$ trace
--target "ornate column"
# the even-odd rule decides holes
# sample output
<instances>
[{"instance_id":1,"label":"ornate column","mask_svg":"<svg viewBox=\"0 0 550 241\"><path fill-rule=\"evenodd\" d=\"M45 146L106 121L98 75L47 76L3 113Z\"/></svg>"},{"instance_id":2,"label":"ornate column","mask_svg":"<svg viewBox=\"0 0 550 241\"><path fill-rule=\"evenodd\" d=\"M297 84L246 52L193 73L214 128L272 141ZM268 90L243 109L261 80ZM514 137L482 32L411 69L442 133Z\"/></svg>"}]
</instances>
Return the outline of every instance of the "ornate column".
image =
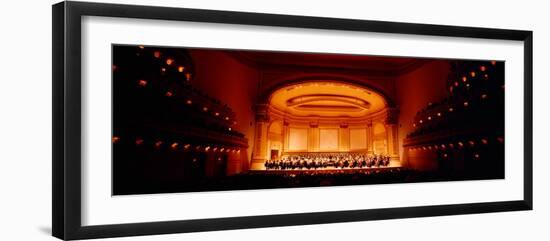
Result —
<instances>
[{"instance_id":1,"label":"ornate column","mask_svg":"<svg viewBox=\"0 0 550 241\"><path fill-rule=\"evenodd\" d=\"M260 170L265 169L264 163L267 159L267 151L268 129L269 121L268 104L258 104L254 106L255 112L255 130L254 143L252 155L252 161L250 167L251 170Z\"/></svg>"},{"instance_id":2,"label":"ornate column","mask_svg":"<svg viewBox=\"0 0 550 241\"><path fill-rule=\"evenodd\" d=\"M372 154L374 153L373 149L374 137L374 132L372 120L369 120L367 123L366 133L367 137L366 136L367 144L367 154Z\"/></svg>"},{"instance_id":3,"label":"ornate column","mask_svg":"<svg viewBox=\"0 0 550 241\"><path fill-rule=\"evenodd\" d=\"M338 145L339 151L341 151L345 152L350 151L350 131L348 127L349 125L346 123L341 123L339 127L339 134L338 132L339 140Z\"/></svg>"},{"instance_id":4,"label":"ornate column","mask_svg":"<svg viewBox=\"0 0 550 241\"><path fill-rule=\"evenodd\" d=\"M285 119L283 122L282 136L282 150L280 154L281 155L282 155L288 151L289 147L289 124Z\"/></svg>"},{"instance_id":5,"label":"ornate column","mask_svg":"<svg viewBox=\"0 0 550 241\"><path fill-rule=\"evenodd\" d=\"M398 113L399 113L397 108L388 108L387 111L387 115L385 120L385 124L387 137L387 152L393 161L399 161L399 157L398 138L398 124L397 126L398 120Z\"/></svg>"},{"instance_id":6,"label":"ornate column","mask_svg":"<svg viewBox=\"0 0 550 241\"><path fill-rule=\"evenodd\" d=\"M319 143L320 137L319 128L319 124L315 122L311 122L309 125L308 132L307 147L307 151L310 152L314 152L319 151Z\"/></svg>"}]
</instances>

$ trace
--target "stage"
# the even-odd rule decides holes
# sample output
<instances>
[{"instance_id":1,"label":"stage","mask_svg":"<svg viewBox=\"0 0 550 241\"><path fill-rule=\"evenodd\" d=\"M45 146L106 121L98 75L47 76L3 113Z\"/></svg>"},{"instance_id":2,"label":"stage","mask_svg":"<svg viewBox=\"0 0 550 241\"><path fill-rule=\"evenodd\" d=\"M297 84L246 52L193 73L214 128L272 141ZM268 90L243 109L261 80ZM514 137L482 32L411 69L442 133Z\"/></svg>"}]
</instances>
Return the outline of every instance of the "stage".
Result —
<instances>
[{"instance_id":1,"label":"stage","mask_svg":"<svg viewBox=\"0 0 550 241\"><path fill-rule=\"evenodd\" d=\"M370 167L360 168L331 168L309 169L285 169L283 170L279 169L257 170L251 170L247 173L256 174L344 174L361 173L366 174L371 173L393 171L398 171L403 168L400 166L383 166L379 167Z\"/></svg>"}]
</instances>

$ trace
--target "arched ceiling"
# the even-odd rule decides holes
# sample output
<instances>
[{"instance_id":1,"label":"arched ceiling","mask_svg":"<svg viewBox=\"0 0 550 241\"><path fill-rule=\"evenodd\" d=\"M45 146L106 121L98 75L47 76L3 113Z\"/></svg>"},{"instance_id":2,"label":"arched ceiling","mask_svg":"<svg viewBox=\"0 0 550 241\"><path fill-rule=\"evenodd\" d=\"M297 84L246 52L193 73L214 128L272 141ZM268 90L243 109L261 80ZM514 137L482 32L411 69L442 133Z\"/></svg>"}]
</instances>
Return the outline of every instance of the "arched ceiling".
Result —
<instances>
[{"instance_id":1,"label":"arched ceiling","mask_svg":"<svg viewBox=\"0 0 550 241\"><path fill-rule=\"evenodd\" d=\"M270 99L270 106L275 109L288 115L296 117L345 117L354 118L367 116L370 114L383 110L386 105L385 100L383 96L371 90L351 84L329 81L318 80L320 81L314 81L286 86L273 92Z\"/></svg>"}]
</instances>

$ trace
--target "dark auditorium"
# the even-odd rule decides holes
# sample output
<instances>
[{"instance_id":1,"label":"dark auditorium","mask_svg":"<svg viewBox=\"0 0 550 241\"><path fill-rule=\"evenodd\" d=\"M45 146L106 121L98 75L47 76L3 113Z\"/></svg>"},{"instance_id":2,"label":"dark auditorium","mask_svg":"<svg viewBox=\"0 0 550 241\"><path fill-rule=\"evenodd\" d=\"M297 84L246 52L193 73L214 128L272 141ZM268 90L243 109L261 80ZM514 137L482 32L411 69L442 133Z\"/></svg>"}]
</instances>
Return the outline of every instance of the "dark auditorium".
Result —
<instances>
[{"instance_id":1,"label":"dark auditorium","mask_svg":"<svg viewBox=\"0 0 550 241\"><path fill-rule=\"evenodd\" d=\"M412 57L380 56L345 54L149 46L145 45L112 45L112 194L119 195L330 186L504 179L504 72L505 62L490 60L442 59Z\"/></svg>"}]
</instances>

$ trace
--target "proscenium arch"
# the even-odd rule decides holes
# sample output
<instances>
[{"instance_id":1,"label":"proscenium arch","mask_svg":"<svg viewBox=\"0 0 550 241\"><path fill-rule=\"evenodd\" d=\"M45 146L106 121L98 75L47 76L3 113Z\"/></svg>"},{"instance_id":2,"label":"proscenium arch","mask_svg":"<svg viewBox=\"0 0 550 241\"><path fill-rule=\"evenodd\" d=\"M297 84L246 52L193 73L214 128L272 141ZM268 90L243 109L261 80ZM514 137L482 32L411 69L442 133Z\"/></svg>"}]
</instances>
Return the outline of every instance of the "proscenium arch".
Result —
<instances>
[{"instance_id":1,"label":"proscenium arch","mask_svg":"<svg viewBox=\"0 0 550 241\"><path fill-rule=\"evenodd\" d=\"M263 104L268 104L274 92L280 89L290 86L298 84L307 83L313 81L318 81L322 80L331 81L338 83L348 84L366 89L375 92L383 97L386 107L391 108L396 107L395 101L391 98L387 92L382 89L367 82L359 78L350 77L337 75L307 75L309 76L304 76L292 78L286 78L279 81L274 85L261 91L258 99L258 103Z\"/></svg>"}]
</instances>

